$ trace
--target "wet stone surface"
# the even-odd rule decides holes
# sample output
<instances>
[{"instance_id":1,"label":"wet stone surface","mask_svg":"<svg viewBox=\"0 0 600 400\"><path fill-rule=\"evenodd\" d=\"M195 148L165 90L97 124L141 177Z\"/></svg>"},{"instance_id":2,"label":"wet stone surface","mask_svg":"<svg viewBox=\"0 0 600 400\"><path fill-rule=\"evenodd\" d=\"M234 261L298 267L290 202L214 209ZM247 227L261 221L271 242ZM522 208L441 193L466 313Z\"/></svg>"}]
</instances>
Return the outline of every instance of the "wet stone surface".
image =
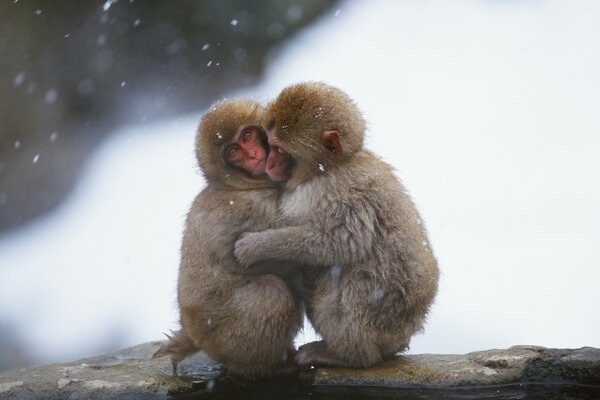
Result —
<instances>
[{"instance_id":1,"label":"wet stone surface","mask_svg":"<svg viewBox=\"0 0 600 400\"><path fill-rule=\"evenodd\" d=\"M220 366L200 353L180 364L180 378L171 377L171 365L167 358L152 360L151 356L161 342L150 342L114 353L62 364L52 364L8 371L0 374L0 399L98 399L121 398L132 399L173 398L254 398L321 399L358 398L443 399L484 398L488 399L555 398L588 399L600 398L600 349L587 347L579 349L550 349L533 346L517 346L504 350L490 350L461 355L436 355L432 354L401 356L374 368L360 370L336 368L321 368L300 373L299 377L251 383L228 377Z\"/></svg>"}]
</instances>

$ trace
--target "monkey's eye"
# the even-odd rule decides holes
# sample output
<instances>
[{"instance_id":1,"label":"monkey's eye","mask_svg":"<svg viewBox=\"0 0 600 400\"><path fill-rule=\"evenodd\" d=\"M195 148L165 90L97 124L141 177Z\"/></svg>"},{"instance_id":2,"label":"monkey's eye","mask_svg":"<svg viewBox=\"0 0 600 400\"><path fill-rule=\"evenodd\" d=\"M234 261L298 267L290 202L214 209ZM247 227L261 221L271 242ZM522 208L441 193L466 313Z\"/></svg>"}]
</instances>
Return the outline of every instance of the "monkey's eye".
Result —
<instances>
[{"instance_id":1,"label":"monkey's eye","mask_svg":"<svg viewBox=\"0 0 600 400\"><path fill-rule=\"evenodd\" d=\"M225 152L225 155L228 160L231 160L236 157L236 156L238 152L238 147L234 145L227 148Z\"/></svg>"},{"instance_id":2,"label":"monkey's eye","mask_svg":"<svg viewBox=\"0 0 600 400\"><path fill-rule=\"evenodd\" d=\"M245 130L247 131L243 132L242 137L243 142L247 142L251 139L253 135L251 130Z\"/></svg>"},{"instance_id":3,"label":"monkey's eye","mask_svg":"<svg viewBox=\"0 0 600 400\"><path fill-rule=\"evenodd\" d=\"M283 155L287 155L288 153L280 147L276 147L275 149L278 153Z\"/></svg>"}]
</instances>

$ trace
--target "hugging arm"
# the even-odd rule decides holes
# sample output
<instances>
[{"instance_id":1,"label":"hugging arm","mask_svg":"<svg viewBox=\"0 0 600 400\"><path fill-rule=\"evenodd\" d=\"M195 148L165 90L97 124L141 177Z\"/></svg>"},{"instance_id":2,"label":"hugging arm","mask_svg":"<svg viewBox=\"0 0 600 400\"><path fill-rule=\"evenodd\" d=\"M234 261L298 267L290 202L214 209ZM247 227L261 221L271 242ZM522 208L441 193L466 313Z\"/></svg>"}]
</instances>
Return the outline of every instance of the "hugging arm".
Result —
<instances>
[{"instance_id":1,"label":"hugging arm","mask_svg":"<svg viewBox=\"0 0 600 400\"><path fill-rule=\"evenodd\" d=\"M374 234L373 224L363 225L361 230L350 229L346 224L340 224L327 231L307 225L286 227L278 229L271 229L260 232L243 233L235 244L234 254L240 264L245 267L261 262L270 260L294 262L300 264L306 264L324 266L354 264L362 261L368 257L372 249Z\"/></svg>"}]
</instances>

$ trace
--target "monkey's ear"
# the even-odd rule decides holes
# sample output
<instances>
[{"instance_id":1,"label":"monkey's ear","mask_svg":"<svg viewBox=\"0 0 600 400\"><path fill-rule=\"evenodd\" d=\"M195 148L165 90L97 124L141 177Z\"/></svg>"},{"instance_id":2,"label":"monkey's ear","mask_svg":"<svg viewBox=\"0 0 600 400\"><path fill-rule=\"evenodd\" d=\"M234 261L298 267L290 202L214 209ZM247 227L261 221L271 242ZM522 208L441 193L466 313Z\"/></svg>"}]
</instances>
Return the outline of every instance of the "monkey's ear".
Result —
<instances>
[{"instance_id":1,"label":"monkey's ear","mask_svg":"<svg viewBox=\"0 0 600 400\"><path fill-rule=\"evenodd\" d=\"M332 152L334 156L341 156L343 153L343 148L340 139L338 131L324 131L321 136L322 142L326 149Z\"/></svg>"}]
</instances>

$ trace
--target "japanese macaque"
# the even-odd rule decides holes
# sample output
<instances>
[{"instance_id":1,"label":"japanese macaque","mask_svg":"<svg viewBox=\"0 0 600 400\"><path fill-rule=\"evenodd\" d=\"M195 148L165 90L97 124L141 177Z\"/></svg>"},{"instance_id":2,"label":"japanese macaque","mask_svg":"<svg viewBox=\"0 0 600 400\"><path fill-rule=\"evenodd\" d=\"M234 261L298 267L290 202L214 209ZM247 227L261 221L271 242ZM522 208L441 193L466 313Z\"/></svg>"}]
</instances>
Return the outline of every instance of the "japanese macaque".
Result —
<instances>
[{"instance_id":1,"label":"japanese macaque","mask_svg":"<svg viewBox=\"0 0 600 400\"><path fill-rule=\"evenodd\" d=\"M310 266L311 290L306 301L307 316L323 339L300 347L294 360L301 366L315 365L353 367L369 367L408 348L411 336L421 329L437 291L439 270L418 212L403 186L394 175L392 167L364 148L365 122L356 104L339 89L320 83L302 83L287 88L266 108L263 118L271 148L267 163L267 172L271 179L284 185L279 207L287 227L243 234L235 245L235 257L247 268L267 260L285 263L288 259Z\"/></svg>"},{"instance_id":2,"label":"japanese macaque","mask_svg":"<svg viewBox=\"0 0 600 400\"><path fill-rule=\"evenodd\" d=\"M201 349L215 360L224 363L231 373L248 378L291 372L295 369L293 340L302 323L304 310L284 279L286 266L269 264L280 276L265 273L250 275L240 274L241 269L233 255L234 242L242 232L269 229L279 218L277 204L278 191L265 174L268 147L265 134L258 122L263 111L262 107L252 101L236 100L216 103L202 119L196 136L196 154L207 185L195 199L187 218L182 244L178 283L178 297L181 327L156 353L154 357L170 355L175 375L179 361Z\"/></svg>"}]
</instances>

